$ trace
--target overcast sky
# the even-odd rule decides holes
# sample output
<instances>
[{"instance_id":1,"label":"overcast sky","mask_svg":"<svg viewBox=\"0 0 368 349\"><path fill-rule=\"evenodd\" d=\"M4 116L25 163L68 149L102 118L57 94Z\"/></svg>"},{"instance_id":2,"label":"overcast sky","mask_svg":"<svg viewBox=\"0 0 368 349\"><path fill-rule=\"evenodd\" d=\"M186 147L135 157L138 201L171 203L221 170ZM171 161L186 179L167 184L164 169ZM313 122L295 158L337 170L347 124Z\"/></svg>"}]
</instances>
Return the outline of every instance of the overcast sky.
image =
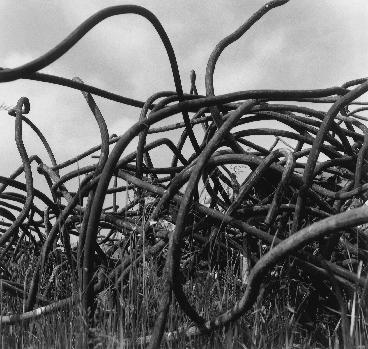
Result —
<instances>
[{"instance_id":1,"label":"overcast sky","mask_svg":"<svg viewBox=\"0 0 368 349\"><path fill-rule=\"evenodd\" d=\"M243 37L224 52L217 64L214 81L216 94L252 89L270 88L291 89L320 88L339 85L348 80L368 76L368 0L291 0L288 4L271 11ZM91 31L64 56L42 71L70 78L78 76L88 83L125 96L135 98L143 101L155 92L174 89L171 71L165 51L156 32L148 21L136 15L121 15L106 20ZM197 72L197 82L199 93L204 93L204 73L209 55L218 41L241 25L251 14L264 4L265 0L216 0L188 1L168 0L142 1L131 2L146 7L158 17L170 38L175 51L185 92L189 92L189 73L192 68ZM105 7L124 3L124 1L45 1L28 1L0 0L0 66L9 68L18 66L38 57L57 44L82 22L97 11ZM79 91L44 83L19 80L15 82L0 84L0 102L12 107L21 96L28 96L31 104L30 118L42 131L49 141L59 163L100 142L95 122ZM21 163L14 141L14 119L1 110L0 145L0 175L8 175ZM102 99L96 98L108 125L110 133L122 134L139 118L139 110ZM45 153L33 133L25 126L25 145L29 155L39 154L47 161Z\"/></svg>"}]
</instances>

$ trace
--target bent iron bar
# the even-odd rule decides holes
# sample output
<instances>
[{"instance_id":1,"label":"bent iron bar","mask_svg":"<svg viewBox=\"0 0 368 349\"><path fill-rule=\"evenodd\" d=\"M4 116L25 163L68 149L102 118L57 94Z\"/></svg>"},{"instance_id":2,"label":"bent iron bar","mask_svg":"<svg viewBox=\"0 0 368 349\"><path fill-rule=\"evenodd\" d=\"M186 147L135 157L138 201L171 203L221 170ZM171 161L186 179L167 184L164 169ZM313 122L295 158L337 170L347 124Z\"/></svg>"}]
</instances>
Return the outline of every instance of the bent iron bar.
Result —
<instances>
[{"instance_id":1,"label":"bent iron bar","mask_svg":"<svg viewBox=\"0 0 368 349\"><path fill-rule=\"evenodd\" d=\"M362 204L368 199L367 153L368 145L368 128L357 119L366 120L358 113L367 110L365 106L349 112L349 106L365 103L356 100L368 91L367 79L352 80L339 87L315 90L265 90L243 91L216 96L214 92L213 74L219 57L226 47L238 40L261 18L273 8L286 4L289 0L275 0L266 4L234 32L219 42L209 58L205 75L206 96L199 95L195 81L195 71L190 72L191 88L189 95L183 93L179 71L173 48L162 25L152 13L142 7L131 5L109 7L91 16L58 45L42 56L20 67L0 70L0 82L29 79L58 84L82 91L97 123L101 137L100 144L58 165L47 138L25 115L30 113L30 101L23 96L9 114L15 117L15 140L23 164L8 177L0 177L0 215L3 221L0 238L0 274L6 285L4 291L15 297L24 297L24 293L13 281L9 265L30 248L40 251L27 296L24 313L0 317L1 324L11 324L35 318L81 301L88 326L93 326L96 299L101 292L123 286L132 268L143 267L145 259L163 257L164 291L155 323L147 340L151 349L159 347L165 332L173 293L181 309L195 324L189 328L182 327L181 332L188 336L207 333L236 321L253 306L262 283L266 282L270 271L287 257L294 257L303 275L309 275L313 283L324 277L336 292L341 310L344 344L349 345L345 308L340 289L352 290L366 285L366 266L359 276L331 259L331 253L339 248L339 241L343 238L351 254L366 264L368 260L368 243L361 225L368 223L368 207ZM86 84L79 77L72 80L38 72L61 57L98 23L112 16L133 12L148 19L157 31L168 54L176 90L158 92L143 102L108 92ZM182 257L193 243L197 248L196 267L207 260L204 247L213 242L220 251L231 251L248 259L252 265L243 295L233 307L210 319L202 317L189 300L184 287ZM138 120L124 135L109 135L108 128L92 94L142 109ZM66 265L80 289L74 287L66 298L56 301L41 294L42 283ZM30 126L43 143L49 158L43 159L37 155L28 156L23 140L23 122ZM164 144L173 152L171 162L162 167L155 166L152 154ZM39 174L45 177L49 191L42 192L33 186L32 161L37 161ZM74 171L70 166L100 150L98 162ZM254 239L265 244L267 250L262 254L250 244L250 251L244 252L242 243ZM261 134L274 142L269 150L248 137ZM297 103L310 102L332 104L326 113ZM117 192L124 192L134 198L122 208L118 207ZM58 264L50 256L54 246L62 246L63 263ZM242 166L249 172L242 180L230 170L230 166ZM77 193L70 192L67 187L74 178L81 178ZM277 121L284 128L273 126L266 129L259 127L263 120ZM154 227L165 218L175 226L174 230ZM138 137L137 152L125 154L127 148ZM184 156L184 145L189 136L192 154ZM78 236L78 248L70 247L70 234ZM146 143L151 133L163 134L162 138ZM113 194L113 207L105 207L106 196ZM171 123L172 116L182 114L183 122ZM213 236L222 236L230 241L229 246ZM113 252L122 250L122 259L115 258ZM363 246L357 246L353 236L358 236ZM319 163L321 151L328 159ZM206 203L199 192L204 192L209 199ZM25 183L17 179L24 171ZM251 122L258 126L251 129L245 126ZM165 119L170 125L156 125ZM37 302L47 306L34 309ZM220 268L221 260L216 260L215 268ZM287 148L276 148L282 141ZM192 129L201 125L195 135ZM310 253L316 242L319 247ZM182 127L181 137L176 136ZM129 249L135 253L123 253Z\"/></svg>"}]
</instances>

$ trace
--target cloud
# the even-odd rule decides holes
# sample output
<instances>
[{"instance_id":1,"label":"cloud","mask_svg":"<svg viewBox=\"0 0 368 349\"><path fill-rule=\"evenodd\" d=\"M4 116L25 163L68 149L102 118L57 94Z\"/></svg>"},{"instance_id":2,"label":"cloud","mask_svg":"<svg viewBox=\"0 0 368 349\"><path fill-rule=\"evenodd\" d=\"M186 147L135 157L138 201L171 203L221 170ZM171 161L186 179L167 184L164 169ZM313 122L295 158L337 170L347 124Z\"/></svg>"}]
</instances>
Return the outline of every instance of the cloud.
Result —
<instances>
[{"instance_id":1,"label":"cloud","mask_svg":"<svg viewBox=\"0 0 368 349\"><path fill-rule=\"evenodd\" d=\"M313 88L337 85L347 80L368 75L368 59L364 44L368 39L368 32L364 27L367 22L366 0L338 1L329 0L313 1L291 1L287 4L272 11L263 18L241 38L225 50L217 64L214 81L216 93L224 93L238 90L266 88ZM157 91L174 89L172 74L164 48L157 34L146 20L135 15L124 15L111 18L98 25L62 58L43 71L67 77L79 76L87 83L127 96L143 100ZM194 68L197 73L197 84L200 93L204 93L204 76L208 58L213 49L218 42L241 25L257 9L264 4L265 0L234 1L181 1L167 0L157 1L139 0L137 4L148 7L159 19L171 39L177 58L185 91L189 91L189 71ZM121 4L120 0L99 2L66 0L61 2L31 1L15 7L13 1L3 0L0 4L1 15L0 66L17 66L36 58L60 42L83 21L103 7ZM31 101L31 118L47 136L60 162L98 143L99 136L96 124L80 92L53 85L20 80L12 83L0 84L0 103L15 104L19 97L28 96ZM111 133L123 134L138 119L140 110L96 98ZM8 172L19 165L19 156L10 157L5 154L15 154L13 121L0 110L2 149L0 158ZM27 138L26 145L31 153L43 152L42 147L31 134Z\"/></svg>"},{"instance_id":2,"label":"cloud","mask_svg":"<svg viewBox=\"0 0 368 349\"><path fill-rule=\"evenodd\" d=\"M5 56L1 62L3 66L3 67L12 68L22 65L32 60L32 56L31 54L26 52L21 52L13 51L5 55Z\"/></svg>"}]
</instances>

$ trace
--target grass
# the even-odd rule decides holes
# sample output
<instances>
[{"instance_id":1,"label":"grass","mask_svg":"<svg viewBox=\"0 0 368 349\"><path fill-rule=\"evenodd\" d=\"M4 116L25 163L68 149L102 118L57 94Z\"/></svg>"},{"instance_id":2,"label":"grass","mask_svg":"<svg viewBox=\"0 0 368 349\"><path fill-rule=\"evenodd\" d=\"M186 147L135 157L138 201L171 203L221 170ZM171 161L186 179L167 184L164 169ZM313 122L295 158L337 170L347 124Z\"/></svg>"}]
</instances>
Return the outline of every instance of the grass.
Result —
<instances>
[{"instance_id":1,"label":"grass","mask_svg":"<svg viewBox=\"0 0 368 349\"><path fill-rule=\"evenodd\" d=\"M163 341L162 348L330 348L340 348L341 338L341 324L339 311L328 309L327 303L315 298L313 285L296 279L296 271L288 261L269 275L267 286L263 288L253 309L242 317L240 321L228 328L219 330L209 336L187 338L182 334L171 336L170 340ZM141 265L130 270L130 274L127 282L123 282L114 291L112 287L99 296L95 317L96 327L92 330L93 334L90 338L91 348L144 348L145 338L152 330L162 292L163 281L156 260L147 259L145 268ZM0 337L1 348L80 348L86 344L85 327L81 310L81 305L70 307L32 321L2 326ZM236 263L229 262L223 270L211 270L204 266L185 285L185 290L191 302L203 317L212 318L233 305L241 297L244 287L240 282ZM368 344L367 327L365 320L365 311L360 294L354 293L355 303L348 303L348 316L354 348L363 348ZM179 328L192 325L174 301L169 317L168 332L174 332ZM1 314L22 312L23 300L15 298L1 292ZM24 256L18 264L13 264L13 275L18 275L19 283L28 280L33 257L31 254L28 261ZM62 297L68 291L58 287L66 285L58 279L66 276L60 273L51 281L50 294ZM307 310L313 306L313 300L317 302L313 320ZM354 326L350 315L355 305ZM43 286L51 280L43 280Z\"/></svg>"},{"instance_id":2,"label":"grass","mask_svg":"<svg viewBox=\"0 0 368 349\"><path fill-rule=\"evenodd\" d=\"M272 270L265 279L255 305L234 324L210 334L187 338L181 329L187 329L193 325L174 300L171 307L162 348L239 348L243 349L270 348L342 348L342 324L340 310L334 298L331 285L321 281L321 285L312 282L298 267L293 258L289 257ZM85 348L88 343L90 348L145 348L154 325L163 291L164 281L162 274L162 264L166 256L166 248L157 256L144 258L142 262L131 266L125 280L109 280L109 287L99 295L95 313L95 326L87 335L81 303L38 318L10 325L3 325L0 329L0 348ZM183 288L190 302L203 318L211 319L230 308L241 298L246 286L242 284L239 267L239 255L230 248L224 234L216 234L203 250L203 244L186 243L182 259L182 268L186 282ZM40 294L49 299L58 300L68 297L73 292L79 291L62 247L55 245L40 284ZM347 310L346 316L353 348L360 349L368 346L367 308L364 296L357 290L351 294L344 291L343 295ZM37 253L29 249L30 244L25 237L16 256L7 264L13 281L28 293L33 271L39 257ZM3 290L0 282L1 315L18 314L24 311L25 297L14 297ZM131 249L119 248L114 255L116 261L125 259L128 254L134 260L137 256L138 234L130 233L127 244ZM143 211L147 218L156 202L153 197ZM167 212L162 218L175 221ZM259 255L265 253L263 245L259 245ZM99 273L106 272L101 267ZM113 235L110 241L115 244ZM200 264L196 259L200 255Z\"/></svg>"}]
</instances>

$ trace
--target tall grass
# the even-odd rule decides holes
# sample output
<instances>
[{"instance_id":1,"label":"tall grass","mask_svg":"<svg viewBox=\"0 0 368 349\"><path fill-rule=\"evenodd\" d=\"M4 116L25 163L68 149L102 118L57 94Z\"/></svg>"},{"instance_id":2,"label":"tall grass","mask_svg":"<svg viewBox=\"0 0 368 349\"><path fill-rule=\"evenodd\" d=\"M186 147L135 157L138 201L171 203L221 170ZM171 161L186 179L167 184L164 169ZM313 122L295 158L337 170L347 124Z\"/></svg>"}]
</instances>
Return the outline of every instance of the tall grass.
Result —
<instances>
[{"instance_id":1,"label":"tall grass","mask_svg":"<svg viewBox=\"0 0 368 349\"><path fill-rule=\"evenodd\" d=\"M267 285L262 287L257 301L252 310L242 317L240 321L227 328L218 330L210 335L189 338L180 330L192 325L175 302L171 308L166 336L162 346L164 348L341 348L341 321L339 312L329 307L328 300L322 300L311 284L297 280L297 269L293 268L293 261L289 260L268 276ZM90 348L144 348L148 341L157 312L164 281L160 273L160 266L157 258L153 259L148 257L145 263L131 268L129 277L115 288L111 287L99 296L95 317L95 326L88 340L85 336L85 327L80 304L65 308L54 313L34 320L12 325L1 325L0 348L83 348L89 339ZM228 257L228 263L221 269L211 268L211 261L195 270L187 268L185 290L189 299L203 317L211 318L232 306L240 297L245 288L239 276L239 267L235 258ZM365 303L361 294L355 292L352 302L348 303L348 317L351 338L354 348L364 348L368 343ZM1 314L22 312L23 299L11 297L1 289ZM27 277L33 258L31 254L13 265L13 275L18 275L18 282L23 283L27 292ZM67 283L59 281L59 277L66 277L60 273L51 282L51 294L60 296L71 291L57 288ZM44 286L51 280L43 280Z\"/></svg>"}]
</instances>

